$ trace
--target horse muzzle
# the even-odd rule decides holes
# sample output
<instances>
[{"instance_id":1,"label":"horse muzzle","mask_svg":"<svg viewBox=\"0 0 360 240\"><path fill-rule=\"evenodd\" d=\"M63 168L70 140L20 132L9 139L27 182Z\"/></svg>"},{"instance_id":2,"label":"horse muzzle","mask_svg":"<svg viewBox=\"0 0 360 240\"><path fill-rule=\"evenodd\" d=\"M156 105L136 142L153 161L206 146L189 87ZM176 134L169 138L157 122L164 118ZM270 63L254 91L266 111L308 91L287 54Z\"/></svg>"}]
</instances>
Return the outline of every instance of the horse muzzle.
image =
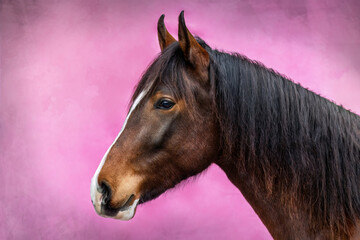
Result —
<instances>
[{"instance_id":1,"label":"horse muzzle","mask_svg":"<svg viewBox=\"0 0 360 240\"><path fill-rule=\"evenodd\" d=\"M103 217L118 219L123 220L129 220L133 218L135 214L137 205L138 205L139 199L137 199L133 193L129 196L124 198L119 205L115 205L111 203L112 193L110 186L106 182L102 182L99 186L96 181L93 177L91 185L91 200L97 214Z\"/></svg>"}]
</instances>

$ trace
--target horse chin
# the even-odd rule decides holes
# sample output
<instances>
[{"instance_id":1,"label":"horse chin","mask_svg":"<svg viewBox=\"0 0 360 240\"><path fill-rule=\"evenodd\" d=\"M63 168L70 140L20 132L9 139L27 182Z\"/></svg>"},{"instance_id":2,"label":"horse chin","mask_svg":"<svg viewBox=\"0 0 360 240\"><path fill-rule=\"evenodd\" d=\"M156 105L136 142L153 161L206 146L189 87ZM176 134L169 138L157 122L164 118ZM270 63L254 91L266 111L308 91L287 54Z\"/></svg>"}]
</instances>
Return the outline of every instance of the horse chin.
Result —
<instances>
[{"instance_id":1,"label":"horse chin","mask_svg":"<svg viewBox=\"0 0 360 240\"><path fill-rule=\"evenodd\" d=\"M133 203L133 204L128 207L127 208L123 210L118 212L115 216L111 216L100 214L100 215L104 217L117 219L125 221L127 221L133 218L136 212L137 204L138 206L139 199L136 199Z\"/></svg>"}]
</instances>

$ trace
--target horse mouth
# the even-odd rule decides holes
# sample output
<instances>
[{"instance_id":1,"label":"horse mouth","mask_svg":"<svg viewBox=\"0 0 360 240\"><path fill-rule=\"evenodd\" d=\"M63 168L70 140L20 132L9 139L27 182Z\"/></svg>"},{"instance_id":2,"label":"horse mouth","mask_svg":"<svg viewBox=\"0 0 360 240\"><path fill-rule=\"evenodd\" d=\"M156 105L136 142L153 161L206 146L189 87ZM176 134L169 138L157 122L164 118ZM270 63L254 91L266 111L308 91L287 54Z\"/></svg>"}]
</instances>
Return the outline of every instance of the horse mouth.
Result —
<instances>
[{"instance_id":1,"label":"horse mouth","mask_svg":"<svg viewBox=\"0 0 360 240\"><path fill-rule=\"evenodd\" d=\"M108 205L110 204L102 204L101 207L101 212L102 214L107 216L108 217L114 217L118 215L120 213L128 211L131 207L135 207L133 206L134 204L135 196L133 193L126 201L122 206L118 207L113 207Z\"/></svg>"},{"instance_id":2,"label":"horse mouth","mask_svg":"<svg viewBox=\"0 0 360 240\"><path fill-rule=\"evenodd\" d=\"M125 203L125 204L118 209L120 211L124 211L128 210L130 206L132 206L134 198L136 197L134 196L136 195L132 194Z\"/></svg>"}]
</instances>

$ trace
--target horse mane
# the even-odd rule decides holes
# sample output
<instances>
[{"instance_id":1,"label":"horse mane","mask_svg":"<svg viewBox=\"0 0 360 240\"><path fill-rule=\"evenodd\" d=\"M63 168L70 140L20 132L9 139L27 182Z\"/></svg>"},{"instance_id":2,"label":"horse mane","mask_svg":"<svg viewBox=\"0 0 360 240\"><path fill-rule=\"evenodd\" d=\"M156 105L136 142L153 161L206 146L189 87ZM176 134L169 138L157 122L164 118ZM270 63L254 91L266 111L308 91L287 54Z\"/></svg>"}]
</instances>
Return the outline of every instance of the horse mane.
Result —
<instances>
[{"instance_id":1,"label":"horse mane","mask_svg":"<svg viewBox=\"0 0 360 240\"><path fill-rule=\"evenodd\" d=\"M197 38L198 42L207 50L210 56L210 80L214 85L214 105L221 132L221 145L224 157L237 162L237 172L246 174L255 187L254 191L263 190L270 196L278 196L291 216L295 216L299 209L306 212L310 219L311 228L315 231L319 229L329 229L333 237L348 238L353 227L360 216L360 117L348 110L296 84L284 76L258 62L251 60L237 53L227 53L212 49L201 39ZM149 95L160 83L170 85L177 97L185 98L187 103L191 105L195 101L194 91L183 82L182 71L186 64L177 43L173 43L158 57L143 76L135 91L133 99L152 84Z\"/></svg>"},{"instance_id":2,"label":"horse mane","mask_svg":"<svg viewBox=\"0 0 360 240\"><path fill-rule=\"evenodd\" d=\"M305 210L309 216L313 230L320 229L330 229L332 236L350 237L351 226L355 224L360 215L360 117L338 105L306 89L271 69L266 68L263 64L249 59L236 53L230 54L210 49L203 41L199 40L201 44L210 53L216 73L212 77L216 79L216 108L222 134L222 146L226 157L239 160L237 165L238 171L248 175L254 186L265 190L270 195L279 196L290 214L296 214L298 209Z\"/></svg>"}]
</instances>

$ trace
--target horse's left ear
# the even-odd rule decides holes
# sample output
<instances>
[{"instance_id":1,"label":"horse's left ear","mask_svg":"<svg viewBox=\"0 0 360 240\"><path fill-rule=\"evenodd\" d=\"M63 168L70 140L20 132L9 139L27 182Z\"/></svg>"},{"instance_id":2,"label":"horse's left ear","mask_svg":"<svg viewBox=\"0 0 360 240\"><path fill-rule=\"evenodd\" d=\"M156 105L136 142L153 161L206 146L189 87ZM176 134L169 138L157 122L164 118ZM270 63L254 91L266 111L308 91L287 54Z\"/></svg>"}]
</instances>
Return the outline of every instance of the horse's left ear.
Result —
<instances>
[{"instance_id":1,"label":"horse's left ear","mask_svg":"<svg viewBox=\"0 0 360 240\"><path fill-rule=\"evenodd\" d=\"M198 73L202 76L207 78L207 74L210 61L208 52L200 45L186 27L184 17L184 11L182 11L179 16L179 21L178 38L179 44L182 50L187 61L191 63Z\"/></svg>"}]
</instances>

